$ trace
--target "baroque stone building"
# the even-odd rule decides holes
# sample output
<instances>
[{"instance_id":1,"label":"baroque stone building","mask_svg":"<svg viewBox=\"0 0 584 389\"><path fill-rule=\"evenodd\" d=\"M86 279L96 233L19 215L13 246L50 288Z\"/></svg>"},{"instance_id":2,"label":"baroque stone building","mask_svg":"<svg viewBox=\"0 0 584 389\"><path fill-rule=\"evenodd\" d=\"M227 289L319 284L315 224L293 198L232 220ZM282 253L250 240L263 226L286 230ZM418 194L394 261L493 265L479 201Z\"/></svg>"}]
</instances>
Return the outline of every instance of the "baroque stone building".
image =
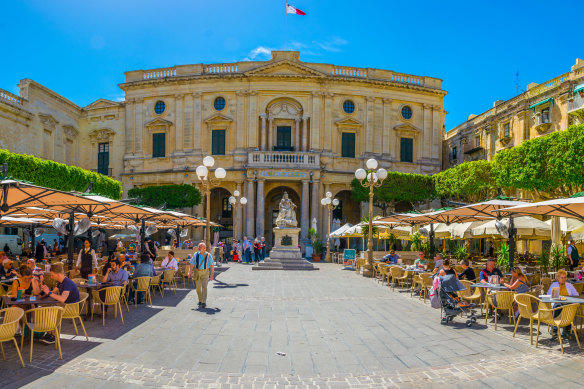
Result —
<instances>
[{"instance_id":1,"label":"baroque stone building","mask_svg":"<svg viewBox=\"0 0 584 389\"><path fill-rule=\"evenodd\" d=\"M342 202L333 217L344 222L358 223L361 217L361 207L350 198L350 184L356 169L362 167L368 158L376 158L381 166L393 171L433 174L441 169L444 126L443 92L440 79L399 73L387 70L301 62L297 51L274 51L269 61L185 65L162 69L129 71L120 87L125 93L125 102L116 102L100 99L85 107L80 107L33 81L21 80L19 97L0 90L0 146L16 152L23 152L99 171L122 181L125 193L133 187L182 183L198 185L195 169L206 155L214 155L216 167L224 167L228 174L211 193L211 219L231 228L233 212L227 198L237 189L249 200L242 212L237 212L236 235L265 236L270 243L272 227L281 197L285 190L296 205L302 238L306 238L311 221L315 218L322 234L326 233L327 215L319 200L329 191ZM204 215L203 205L193 209L194 214Z\"/></svg>"},{"instance_id":2,"label":"baroque stone building","mask_svg":"<svg viewBox=\"0 0 584 389\"><path fill-rule=\"evenodd\" d=\"M584 123L584 61L578 58L570 72L565 73L541 84L533 83L529 84L526 91L506 101L499 100L495 102L492 108L478 115L470 115L466 121L445 133L443 170L463 162L481 159L492 160L498 151L518 145L525 140L531 139L567 128L570 124Z\"/></svg>"}]
</instances>

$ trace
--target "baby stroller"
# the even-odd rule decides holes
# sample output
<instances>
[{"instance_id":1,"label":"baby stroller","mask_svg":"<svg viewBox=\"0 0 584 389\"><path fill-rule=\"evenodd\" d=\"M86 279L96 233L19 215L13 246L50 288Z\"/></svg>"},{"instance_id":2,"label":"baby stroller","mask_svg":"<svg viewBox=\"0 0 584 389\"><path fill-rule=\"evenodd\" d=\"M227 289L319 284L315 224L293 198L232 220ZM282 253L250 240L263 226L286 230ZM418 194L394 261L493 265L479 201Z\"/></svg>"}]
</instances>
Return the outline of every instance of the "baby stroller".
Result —
<instances>
[{"instance_id":1,"label":"baby stroller","mask_svg":"<svg viewBox=\"0 0 584 389\"><path fill-rule=\"evenodd\" d=\"M476 322L476 318L473 309L476 304L471 304L464 301L457 295L457 292L462 291L466 289L454 275L449 274L442 277L439 287L439 294L441 305L441 324L445 325L456 316L462 313L466 315L467 319L466 323L467 327L471 327Z\"/></svg>"}]
</instances>

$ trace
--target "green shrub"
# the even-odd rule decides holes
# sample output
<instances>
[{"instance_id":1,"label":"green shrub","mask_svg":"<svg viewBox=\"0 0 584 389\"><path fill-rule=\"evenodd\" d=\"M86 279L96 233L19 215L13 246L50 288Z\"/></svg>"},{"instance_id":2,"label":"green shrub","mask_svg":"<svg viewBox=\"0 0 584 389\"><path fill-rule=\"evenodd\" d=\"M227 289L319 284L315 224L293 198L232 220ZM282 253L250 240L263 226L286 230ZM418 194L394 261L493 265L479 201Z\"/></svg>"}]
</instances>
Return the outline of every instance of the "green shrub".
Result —
<instances>
[{"instance_id":1,"label":"green shrub","mask_svg":"<svg viewBox=\"0 0 584 389\"><path fill-rule=\"evenodd\" d=\"M160 207L164 205L168 208L172 209L177 208L192 207L201 203L202 196L199 190L191 185L182 184L180 185L173 185L151 186L140 188L134 188L128 191L128 196L131 198L137 198L136 203L155 207Z\"/></svg>"}]
</instances>

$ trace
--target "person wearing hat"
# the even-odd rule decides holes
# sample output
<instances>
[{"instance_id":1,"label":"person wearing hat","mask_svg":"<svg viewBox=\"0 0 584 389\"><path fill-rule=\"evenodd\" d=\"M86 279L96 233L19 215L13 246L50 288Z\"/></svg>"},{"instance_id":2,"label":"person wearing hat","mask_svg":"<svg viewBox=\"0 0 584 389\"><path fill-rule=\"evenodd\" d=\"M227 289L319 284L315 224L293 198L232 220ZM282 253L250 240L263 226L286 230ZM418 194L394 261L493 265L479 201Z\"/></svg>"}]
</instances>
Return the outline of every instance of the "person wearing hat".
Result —
<instances>
[{"instance_id":1,"label":"person wearing hat","mask_svg":"<svg viewBox=\"0 0 584 389\"><path fill-rule=\"evenodd\" d=\"M90 247L91 245L90 240L86 239L84 242L84 248L80 250L76 264L76 268L81 272L81 277L87 279L88 275L92 273L93 269L97 268L98 266L97 256L94 250Z\"/></svg>"},{"instance_id":2,"label":"person wearing hat","mask_svg":"<svg viewBox=\"0 0 584 389\"><path fill-rule=\"evenodd\" d=\"M198 250L191 259L188 277L194 279L196 283L196 289L199 301L199 308L206 308L207 292L208 281L214 279L214 267L212 255L206 251L206 246L204 242L198 244Z\"/></svg>"}]
</instances>

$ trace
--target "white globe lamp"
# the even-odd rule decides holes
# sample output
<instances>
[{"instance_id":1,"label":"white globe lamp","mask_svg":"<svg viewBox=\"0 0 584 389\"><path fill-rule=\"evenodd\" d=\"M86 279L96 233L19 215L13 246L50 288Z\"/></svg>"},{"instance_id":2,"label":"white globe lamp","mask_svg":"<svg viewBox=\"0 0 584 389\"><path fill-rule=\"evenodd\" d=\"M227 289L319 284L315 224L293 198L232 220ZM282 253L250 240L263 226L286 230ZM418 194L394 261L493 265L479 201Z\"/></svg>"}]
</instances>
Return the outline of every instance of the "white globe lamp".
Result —
<instances>
[{"instance_id":1,"label":"white globe lamp","mask_svg":"<svg viewBox=\"0 0 584 389\"><path fill-rule=\"evenodd\" d=\"M243 197L240 199L240 203L243 205L245 205L247 202L247 198L245 197Z\"/></svg>"},{"instance_id":2,"label":"white globe lamp","mask_svg":"<svg viewBox=\"0 0 584 389\"><path fill-rule=\"evenodd\" d=\"M368 161L367 159L366 165L368 170L373 170L377 168L378 164L378 162L374 159L369 159Z\"/></svg>"},{"instance_id":3,"label":"white globe lamp","mask_svg":"<svg viewBox=\"0 0 584 389\"><path fill-rule=\"evenodd\" d=\"M365 178L367 174L365 170L360 168L355 171L355 176L359 181L363 181Z\"/></svg>"},{"instance_id":4,"label":"white globe lamp","mask_svg":"<svg viewBox=\"0 0 584 389\"><path fill-rule=\"evenodd\" d=\"M233 196L238 197L240 196L240 192L239 190L235 190L233 193Z\"/></svg>"},{"instance_id":5,"label":"white globe lamp","mask_svg":"<svg viewBox=\"0 0 584 389\"><path fill-rule=\"evenodd\" d=\"M224 168L217 168L214 173L216 178L221 179L225 178L226 176L226 172Z\"/></svg>"},{"instance_id":6,"label":"white globe lamp","mask_svg":"<svg viewBox=\"0 0 584 389\"><path fill-rule=\"evenodd\" d=\"M380 180L382 181L386 179L388 174L387 170L383 168L381 168L377 170L377 173L376 173L379 179Z\"/></svg>"},{"instance_id":7,"label":"white globe lamp","mask_svg":"<svg viewBox=\"0 0 584 389\"><path fill-rule=\"evenodd\" d=\"M206 166L201 165L196 168L196 173L199 178L204 179L206 178L208 174L208 170Z\"/></svg>"},{"instance_id":8,"label":"white globe lamp","mask_svg":"<svg viewBox=\"0 0 584 389\"><path fill-rule=\"evenodd\" d=\"M203 162L204 166L208 167L212 167L213 166L215 162L213 157L209 156L206 156L203 160Z\"/></svg>"}]
</instances>

